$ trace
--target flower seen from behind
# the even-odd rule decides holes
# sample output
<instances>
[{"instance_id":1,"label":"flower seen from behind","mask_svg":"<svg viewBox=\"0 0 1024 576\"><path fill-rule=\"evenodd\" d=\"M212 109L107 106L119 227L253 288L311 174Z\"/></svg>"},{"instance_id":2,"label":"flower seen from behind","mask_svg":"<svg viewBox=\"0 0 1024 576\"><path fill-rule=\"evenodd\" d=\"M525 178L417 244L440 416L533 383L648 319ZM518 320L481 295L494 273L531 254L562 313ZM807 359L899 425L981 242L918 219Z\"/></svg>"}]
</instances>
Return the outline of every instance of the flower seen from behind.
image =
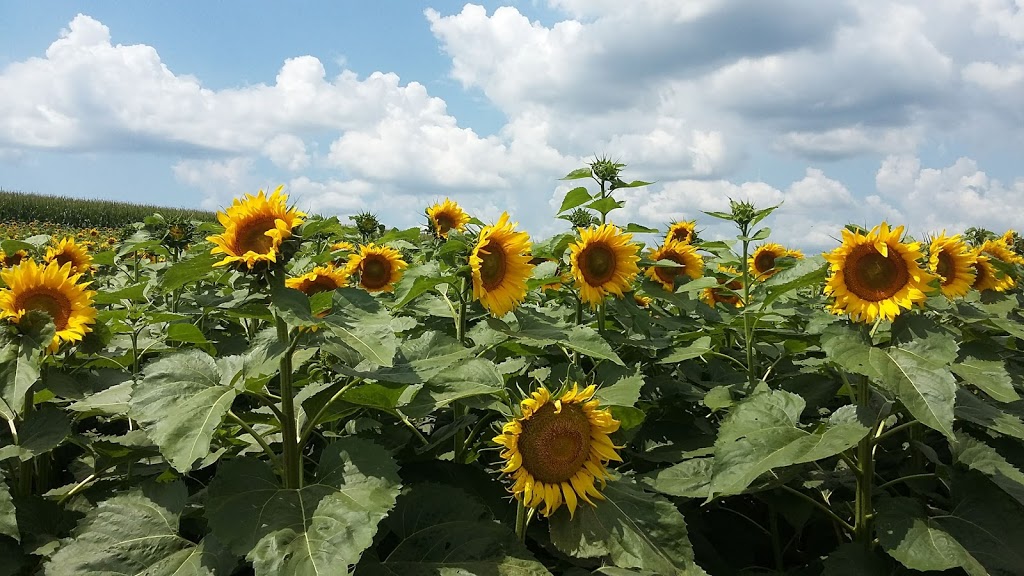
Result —
<instances>
[{"instance_id":1,"label":"flower seen from behind","mask_svg":"<svg viewBox=\"0 0 1024 576\"><path fill-rule=\"evenodd\" d=\"M571 270L582 300L595 309L610 292L621 299L624 293L630 290L632 282L639 273L639 269L637 265L639 246L631 243L632 235L623 232L611 223L580 230L580 240L570 244L571 256Z\"/></svg>"},{"instance_id":2,"label":"flower seen from behind","mask_svg":"<svg viewBox=\"0 0 1024 576\"><path fill-rule=\"evenodd\" d=\"M36 310L47 313L53 320L56 331L48 350L54 353L62 342L80 342L85 334L91 331L90 325L94 324L97 312L92 305L95 292L86 289L89 283L78 283L82 273L73 273L70 262L59 266L55 261L40 266L31 260L26 260L16 267L0 271L0 277L8 287L0 292L0 318L8 318L17 325L29 311Z\"/></svg>"},{"instance_id":3,"label":"flower seen from behind","mask_svg":"<svg viewBox=\"0 0 1024 576\"><path fill-rule=\"evenodd\" d=\"M925 302L930 284L936 277L921 269L918 262L923 256L918 242L905 243L901 242L903 226L892 229L884 222L866 234L843 229L843 244L823 256L830 264L830 275L824 289L825 294L835 299L829 310L836 314L849 314L852 320L870 324L880 317L891 321L904 310Z\"/></svg>"},{"instance_id":4,"label":"flower seen from behind","mask_svg":"<svg viewBox=\"0 0 1024 576\"><path fill-rule=\"evenodd\" d=\"M508 474L513 483L509 490L527 507L536 508L544 506L542 513L548 517L564 503L573 516L580 500L594 506L593 499L604 500L595 480L602 486L610 476L605 467L609 461L622 461L609 435L618 430L620 424L607 409L599 409L599 400L592 400L596 388L592 384L581 391L575 383L570 390L555 398L544 386L520 403L521 416L505 423L500 434L492 440L505 448L499 455L506 461L501 473Z\"/></svg>"},{"instance_id":5,"label":"flower seen from behind","mask_svg":"<svg viewBox=\"0 0 1024 576\"><path fill-rule=\"evenodd\" d=\"M530 263L531 242L527 233L515 230L517 223L509 223L508 213L503 213L496 224L483 228L469 258L474 300L478 300L495 317L503 316L516 307L525 299L527 291L527 281L532 274L534 265Z\"/></svg>"},{"instance_id":6,"label":"flower seen from behind","mask_svg":"<svg viewBox=\"0 0 1024 576\"><path fill-rule=\"evenodd\" d=\"M302 223L303 212L287 207L287 195L282 193L283 186L279 186L269 197L261 189L256 196L247 193L244 199L235 198L232 205L224 212L218 212L217 217L226 230L221 234L206 238L215 244L210 253L225 255L214 267L232 264L249 271L278 262L282 252L282 244L292 236L294 228Z\"/></svg>"}]
</instances>

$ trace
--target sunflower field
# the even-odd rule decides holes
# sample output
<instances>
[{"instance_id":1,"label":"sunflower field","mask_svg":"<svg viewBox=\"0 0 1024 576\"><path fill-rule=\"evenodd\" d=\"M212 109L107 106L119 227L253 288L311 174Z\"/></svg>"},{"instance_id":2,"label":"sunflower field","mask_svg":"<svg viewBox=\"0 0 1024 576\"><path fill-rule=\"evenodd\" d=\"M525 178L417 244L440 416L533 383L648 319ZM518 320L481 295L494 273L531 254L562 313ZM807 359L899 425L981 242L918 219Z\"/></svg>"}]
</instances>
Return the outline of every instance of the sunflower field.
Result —
<instances>
[{"instance_id":1,"label":"sunflower field","mask_svg":"<svg viewBox=\"0 0 1024 576\"><path fill-rule=\"evenodd\" d=\"M370 212L351 216L352 223L302 213L281 189L240 196L211 222L149 216L115 241L84 246L81 237L38 234L2 240L0 250L0 575L134 575L727 575L1024 574L1024 388L1023 241L1013 230L1001 235L978 229L915 239L890 223L836 230L836 246L823 254L808 254L770 241L771 208L736 202L706 218L731 222L736 234L730 241L702 240L698 221L668 222L664 230L614 223L621 189L649 184L621 179L624 164L598 159L565 177L583 184L567 192L559 212L567 232L536 242L507 214L486 224L449 199L426 208L424 228L388 229Z\"/></svg>"}]
</instances>

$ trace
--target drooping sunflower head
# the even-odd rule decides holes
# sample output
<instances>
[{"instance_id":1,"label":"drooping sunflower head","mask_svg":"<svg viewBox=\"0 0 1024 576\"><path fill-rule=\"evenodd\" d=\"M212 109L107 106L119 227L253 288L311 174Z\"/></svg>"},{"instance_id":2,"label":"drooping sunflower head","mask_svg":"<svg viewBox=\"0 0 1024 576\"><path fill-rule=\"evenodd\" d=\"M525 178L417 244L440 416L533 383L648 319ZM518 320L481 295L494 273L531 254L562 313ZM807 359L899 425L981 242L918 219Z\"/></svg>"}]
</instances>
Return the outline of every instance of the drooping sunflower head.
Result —
<instances>
[{"instance_id":1,"label":"drooping sunflower head","mask_svg":"<svg viewBox=\"0 0 1024 576\"><path fill-rule=\"evenodd\" d=\"M743 288L743 281L739 278L740 272L733 266L724 266L720 264L716 275L719 286L702 289L699 299L713 308L719 303L736 308L745 306L740 293Z\"/></svg>"},{"instance_id":2,"label":"drooping sunflower head","mask_svg":"<svg viewBox=\"0 0 1024 576\"><path fill-rule=\"evenodd\" d=\"M369 244L360 247L359 253L349 255L346 270L347 275L358 275L358 282L359 286L370 292L388 292L393 291L395 285L401 278L407 265L399 251L388 246L378 246L374 244Z\"/></svg>"},{"instance_id":3,"label":"drooping sunflower head","mask_svg":"<svg viewBox=\"0 0 1024 576\"><path fill-rule=\"evenodd\" d=\"M252 271L275 264L283 263L286 255L283 246L286 240L292 237L294 228L302 223L303 212L287 206L287 195L282 193L283 186L279 186L269 197L261 189L256 197L247 193L244 199L235 198L232 205L224 212L218 212L217 217L226 230L221 234L206 238L215 244L210 253L226 255L215 266L234 264L244 271Z\"/></svg>"},{"instance_id":4,"label":"drooping sunflower head","mask_svg":"<svg viewBox=\"0 0 1024 576\"><path fill-rule=\"evenodd\" d=\"M531 244L527 232L515 231L517 224L508 222L508 213L503 213L496 224L484 227L469 257L469 261L472 277L474 299L479 301L495 317L503 316L513 309L525 299L527 291L527 281L532 274L534 266L531 262Z\"/></svg>"},{"instance_id":5,"label":"drooping sunflower head","mask_svg":"<svg viewBox=\"0 0 1024 576\"><path fill-rule=\"evenodd\" d=\"M470 216L462 210L458 204L446 198L443 203L434 204L426 209L426 213L431 225L432 230L436 237L447 239L450 230L462 231L470 220Z\"/></svg>"},{"instance_id":6,"label":"drooping sunflower head","mask_svg":"<svg viewBox=\"0 0 1024 576\"><path fill-rule=\"evenodd\" d=\"M622 299L624 292L630 290L632 282L639 273L638 260L639 245L631 243L632 235L623 232L611 223L580 230L580 240L570 244L571 256L571 270L583 301L589 303L592 308L597 307L610 292Z\"/></svg>"},{"instance_id":7,"label":"drooping sunflower head","mask_svg":"<svg viewBox=\"0 0 1024 576\"><path fill-rule=\"evenodd\" d=\"M803 255L800 251L788 249L777 243L766 243L755 250L748 263L751 276L756 280L762 281L768 279L780 270L776 267L776 260L780 258L787 257L798 259L803 259Z\"/></svg>"},{"instance_id":8,"label":"drooping sunflower head","mask_svg":"<svg viewBox=\"0 0 1024 576\"><path fill-rule=\"evenodd\" d=\"M95 292L87 290L88 282L79 284L82 273L73 273L70 262L60 265L53 260L44 266L30 260L26 260L16 267L3 270L0 274L7 288L0 291L0 318L8 318L17 325L29 311L36 310L46 313L53 319L56 331L48 350L54 353L62 342L76 342L81 340L87 332L91 331L90 325L95 323L96 311L92 304Z\"/></svg>"},{"instance_id":9,"label":"drooping sunflower head","mask_svg":"<svg viewBox=\"0 0 1024 576\"><path fill-rule=\"evenodd\" d=\"M902 243L903 226L892 229L884 222L866 234L843 229L843 244L823 257L830 263L830 275L823 292L836 299L829 309L836 314L849 314L854 321L871 323L880 317L891 321L901 313L901 309L910 309L914 303L924 304L930 284L936 277L921 269L918 262L923 256L918 242Z\"/></svg>"},{"instance_id":10,"label":"drooping sunflower head","mask_svg":"<svg viewBox=\"0 0 1024 576\"><path fill-rule=\"evenodd\" d=\"M333 243L330 247L330 251L335 252L335 251L342 252L350 252L356 249L353 243L346 241L342 240Z\"/></svg>"},{"instance_id":11,"label":"drooping sunflower head","mask_svg":"<svg viewBox=\"0 0 1024 576\"><path fill-rule=\"evenodd\" d=\"M311 271L303 275L285 280L286 287L293 288L298 290L309 296L322 292L332 291L347 285L349 276L346 268L336 268L332 262L326 265L314 267Z\"/></svg>"},{"instance_id":12,"label":"drooping sunflower head","mask_svg":"<svg viewBox=\"0 0 1024 576\"><path fill-rule=\"evenodd\" d=\"M977 273L975 268L976 256L958 234L947 238L944 232L932 240L929 248L928 269L940 278L940 290L948 298L953 298L965 296L975 281Z\"/></svg>"},{"instance_id":13,"label":"drooping sunflower head","mask_svg":"<svg viewBox=\"0 0 1024 576\"><path fill-rule=\"evenodd\" d=\"M0 268L12 268L19 265L23 261L29 258L29 253L25 250L18 250L8 254L1 250L0 251Z\"/></svg>"},{"instance_id":14,"label":"drooping sunflower head","mask_svg":"<svg viewBox=\"0 0 1024 576\"><path fill-rule=\"evenodd\" d=\"M696 251L695 246L679 241L670 241L661 247L651 251L649 259L656 262L660 260L667 260L680 265L680 267L649 266L644 273L653 280L661 284L667 292L675 292L675 280L681 275L685 275L692 279L700 278L703 274L704 264L703 259Z\"/></svg>"},{"instance_id":15,"label":"drooping sunflower head","mask_svg":"<svg viewBox=\"0 0 1024 576\"><path fill-rule=\"evenodd\" d=\"M996 260L1009 265L1020 265L1024 264L1024 258L1012 250L1011 246L1004 241L1005 236L997 239L985 241L978 249L978 253L989 257L989 264L995 267L991 261ZM1013 273L1010 273L1005 270L997 270L998 284L993 289L1001 292L1011 289L1017 284Z\"/></svg>"},{"instance_id":16,"label":"drooping sunflower head","mask_svg":"<svg viewBox=\"0 0 1024 576\"><path fill-rule=\"evenodd\" d=\"M609 435L618 430L620 424L607 409L599 409L599 401L591 399L596 391L593 384L581 390L575 385L559 396L554 396L543 386L520 403L521 416L505 423L500 434L492 440L505 448L500 455L506 462L501 473L508 474L513 483L509 489L526 507L537 508L544 504L543 514L548 517L565 502L572 517L580 499L594 507L593 499L604 500L603 496L595 484L595 479L602 487L609 476L606 466L609 461L622 461Z\"/></svg>"},{"instance_id":17,"label":"drooping sunflower head","mask_svg":"<svg viewBox=\"0 0 1024 576\"><path fill-rule=\"evenodd\" d=\"M79 274L91 271L92 257L84 246L76 243L74 237L66 237L48 247L44 259L47 262L54 262L58 264L58 268L66 264L70 264L72 273Z\"/></svg>"},{"instance_id":18,"label":"drooping sunflower head","mask_svg":"<svg viewBox=\"0 0 1024 576\"><path fill-rule=\"evenodd\" d=\"M696 233L696 220L683 221L672 223L666 235L664 243L667 244L673 241L677 241L685 243L693 243Z\"/></svg>"}]
</instances>

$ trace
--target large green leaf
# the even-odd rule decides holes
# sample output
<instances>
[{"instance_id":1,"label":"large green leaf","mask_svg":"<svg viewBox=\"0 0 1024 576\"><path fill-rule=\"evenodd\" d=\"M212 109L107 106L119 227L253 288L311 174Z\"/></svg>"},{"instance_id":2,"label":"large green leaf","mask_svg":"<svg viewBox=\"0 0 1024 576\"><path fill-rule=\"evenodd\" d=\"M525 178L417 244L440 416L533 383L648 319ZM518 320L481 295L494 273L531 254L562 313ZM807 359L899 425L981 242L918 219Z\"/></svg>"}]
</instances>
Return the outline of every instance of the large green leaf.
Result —
<instances>
[{"instance_id":1,"label":"large green leaf","mask_svg":"<svg viewBox=\"0 0 1024 576\"><path fill-rule=\"evenodd\" d=\"M683 346L676 346L669 351L667 355L659 359L657 363L675 363L699 357L711 351L712 351L711 340L710 336L703 336Z\"/></svg>"},{"instance_id":2,"label":"large green leaf","mask_svg":"<svg viewBox=\"0 0 1024 576\"><path fill-rule=\"evenodd\" d=\"M542 564L534 559L509 528L494 521L486 507L461 489L445 485L424 484L415 486L399 498L394 511L384 522L398 540L396 544L384 558L365 560L359 567L358 574L402 576L429 576L437 574L485 574L497 576L526 576L551 574Z\"/></svg>"},{"instance_id":3,"label":"large green leaf","mask_svg":"<svg viewBox=\"0 0 1024 576\"><path fill-rule=\"evenodd\" d=\"M911 498L893 498L880 501L877 511L876 531L881 547L894 558L909 568L922 571L943 570L960 567L972 576L987 574L983 566L935 519L928 517L923 503Z\"/></svg>"},{"instance_id":4,"label":"large green leaf","mask_svg":"<svg viewBox=\"0 0 1024 576\"><path fill-rule=\"evenodd\" d=\"M342 289L335 291L331 314L322 320L334 336L363 356L366 360L380 366L391 367L398 347L398 341L395 334L411 327L415 323L411 319L396 317L384 309L368 295L355 292L351 289Z\"/></svg>"},{"instance_id":5,"label":"large green leaf","mask_svg":"<svg viewBox=\"0 0 1024 576\"><path fill-rule=\"evenodd\" d=\"M577 187L568 191L564 197L561 205L558 211L559 214L577 207L588 202L593 198L585 187Z\"/></svg>"},{"instance_id":6,"label":"large green leaf","mask_svg":"<svg viewBox=\"0 0 1024 576\"><path fill-rule=\"evenodd\" d=\"M955 414L957 418L977 424L999 433L1019 439L1024 440L1024 421L1017 415L1008 413L960 387L956 392L956 399Z\"/></svg>"},{"instance_id":7,"label":"large green leaf","mask_svg":"<svg viewBox=\"0 0 1024 576\"><path fill-rule=\"evenodd\" d=\"M9 421L20 415L24 407L26 394L39 378L39 348L35 341L22 338L13 341L0 350L0 416Z\"/></svg>"},{"instance_id":8,"label":"large green leaf","mask_svg":"<svg viewBox=\"0 0 1024 576\"><path fill-rule=\"evenodd\" d=\"M22 460L46 453L57 447L71 432L71 423L65 412L51 404L45 404L33 411L24 422L19 432L19 451Z\"/></svg>"},{"instance_id":9,"label":"large green leaf","mask_svg":"<svg viewBox=\"0 0 1024 576\"><path fill-rule=\"evenodd\" d=\"M184 483L176 482L171 484L148 484L99 503L79 524L73 534L73 539L60 549L46 564L46 574L50 576L113 575L129 574L151 576L211 576L228 573L235 563L234 558L211 539L195 544L178 533L179 520L188 495Z\"/></svg>"},{"instance_id":10,"label":"large green leaf","mask_svg":"<svg viewBox=\"0 0 1024 576\"><path fill-rule=\"evenodd\" d=\"M836 411L826 425L809 432L796 426L806 403L800 396L781 390L751 396L736 406L722 424L715 444L714 463L710 489L711 496L740 493L760 475L774 468L818 460L835 455L853 446L869 432L865 418L859 418L856 407L849 404Z\"/></svg>"},{"instance_id":11,"label":"large green leaf","mask_svg":"<svg viewBox=\"0 0 1024 576\"><path fill-rule=\"evenodd\" d=\"M135 384L130 402L129 415L139 422L167 460L179 472L189 472L197 460L204 458L210 453L211 440L215 431L222 422L238 392L235 387L223 384L221 375L213 358L199 350L187 350L164 358L147 367L144 379Z\"/></svg>"},{"instance_id":12,"label":"large green leaf","mask_svg":"<svg viewBox=\"0 0 1024 576\"><path fill-rule=\"evenodd\" d=\"M1007 460L993 448L964 433L957 433L956 440L952 445L954 456L957 462L971 469L976 470L990 477L993 482L1024 506L1024 474Z\"/></svg>"},{"instance_id":13,"label":"large green leaf","mask_svg":"<svg viewBox=\"0 0 1024 576\"><path fill-rule=\"evenodd\" d=\"M876 550L868 551L861 543L853 542L841 545L828 555L824 562L824 570L821 576L858 576L891 574L890 562Z\"/></svg>"},{"instance_id":14,"label":"large green leaf","mask_svg":"<svg viewBox=\"0 0 1024 576\"><path fill-rule=\"evenodd\" d=\"M437 331L426 331L418 337L402 342L398 349L392 366L367 370L359 369L362 367L351 368L342 364L334 365L334 369L347 375L389 382L411 384L423 383L453 365L468 358L474 354L473 349L461 345L455 339Z\"/></svg>"},{"instance_id":15,"label":"large green leaf","mask_svg":"<svg viewBox=\"0 0 1024 576\"><path fill-rule=\"evenodd\" d=\"M625 365L605 339L596 331L586 326L572 325L556 317L537 310L520 309L515 312L519 323L519 330L514 330L500 320L489 318L487 323L494 329L528 345L541 347L560 345L593 358L609 360L619 365Z\"/></svg>"},{"instance_id":16,"label":"large green leaf","mask_svg":"<svg viewBox=\"0 0 1024 576\"><path fill-rule=\"evenodd\" d=\"M609 384L600 386L595 393L595 398L600 399L603 406L624 406L633 407L639 399L641 389L644 384L643 372L638 368L634 371L615 366L613 374L617 377Z\"/></svg>"},{"instance_id":17,"label":"large green leaf","mask_svg":"<svg viewBox=\"0 0 1024 576\"><path fill-rule=\"evenodd\" d=\"M951 368L953 372L967 382L977 387L996 400L1002 402L1012 402L1021 399L1013 387L1011 378L1006 369L1004 362L996 360L982 360L969 355L960 362L954 363Z\"/></svg>"},{"instance_id":18,"label":"large green leaf","mask_svg":"<svg viewBox=\"0 0 1024 576\"><path fill-rule=\"evenodd\" d=\"M16 540L20 540L20 536L16 516L16 510L8 487L4 480L4 475L0 471L0 535L6 535Z\"/></svg>"},{"instance_id":19,"label":"large green leaf","mask_svg":"<svg viewBox=\"0 0 1024 576\"><path fill-rule=\"evenodd\" d=\"M213 533L237 554L246 556L252 561L258 575L288 574L298 576L347 573L347 567L356 563L365 549L371 545L379 523L393 506L401 486L396 464L385 450L369 441L347 436L324 448L316 478L301 489L282 489L269 465L248 457L232 460L221 466L209 487L206 515Z\"/></svg>"},{"instance_id":20,"label":"large green leaf","mask_svg":"<svg viewBox=\"0 0 1024 576\"><path fill-rule=\"evenodd\" d=\"M927 426L941 432L949 438L953 438L954 403L957 384L948 366L956 352L956 345L951 336L943 334L931 334L926 337L913 340L906 344L886 349L873 348L871 352L871 365L878 372L878 383L902 402L915 418Z\"/></svg>"},{"instance_id":21,"label":"large green leaf","mask_svg":"<svg viewBox=\"0 0 1024 576\"><path fill-rule=\"evenodd\" d=\"M675 464L671 467L647 473L639 478L642 483L655 491L672 496L681 497L707 499L710 494L710 486L714 464L713 458L695 458Z\"/></svg>"},{"instance_id":22,"label":"large green leaf","mask_svg":"<svg viewBox=\"0 0 1024 576\"><path fill-rule=\"evenodd\" d=\"M103 415L108 416L123 415L128 412L133 382L125 381L112 386L69 405L70 410L88 415Z\"/></svg>"},{"instance_id":23,"label":"large green leaf","mask_svg":"<svg viewBox=\"0 0 1024 576\"><path fill-rule=\"evenodd\" d=\"M164 272L160 282L161 291L169 292L185 285L203 278L213 270L213 264L221 260L221 256L208 253L200 253L191 258L174 264Z\"/></svg>"},{"instance_id":24,"label":"large green leaf","mask_svg":"<svg viewBox=\"0 0 1024 576\"><path fill-rule=\"evenodd\" d=\"M621 477L608 483L602 492L605 498L593 507L581 502L572 519L564 506L551 516L550 523L551 542L563 553L580 558L595 558L621 568L640 568L659 574L703 574L702 570L695 564L684 518L674 505L662 497L645 492L628 477Z\"/></svg>"},{"instance_id":25,"label":"large green leaf","mask_svg":"<svg viewBox=\"0 0 1024 576\"><path fill-rule=\"evenodd\" d=\"M426 416L438 408L445 406L457 400L470 397L496 394L503 391L504 378L491 361L481 358L473 358L450 369L439 372L430 378L426 384L410 386L405 391L399 404L401 411L412 417Z\"/></svg>"},{"instance_id":26,"label":"large green leaf","mask_svg":"<svg viewBox=\"0 0 1024 576\"><path fill-rule=\"evenodd\" d=\"M823 331L820 337L820 345L829 360L846 371L874 378L878 375L871 363L872 347L865 334L849 326L843 324L830 326Z\"/></svg>"}]
</instances>

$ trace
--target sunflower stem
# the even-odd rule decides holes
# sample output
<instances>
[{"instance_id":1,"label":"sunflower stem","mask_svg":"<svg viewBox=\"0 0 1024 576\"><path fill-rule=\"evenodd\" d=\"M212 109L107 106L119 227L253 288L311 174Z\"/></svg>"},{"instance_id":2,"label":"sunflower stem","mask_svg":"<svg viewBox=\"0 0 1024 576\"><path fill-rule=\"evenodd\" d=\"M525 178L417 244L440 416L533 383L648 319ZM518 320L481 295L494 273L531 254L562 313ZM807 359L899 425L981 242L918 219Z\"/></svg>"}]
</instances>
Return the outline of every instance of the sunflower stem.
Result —
<instances>
[{"instance_id":1,"label":"sunflower stem","mask_svg":"<svg viewBox=\"0 0 1024 576\"><path fill-rule=\"evenodd\" d=\"M32 495L33 482L34 478L34 457L26 461L20 461L18 475L18 485L17 490L19 495L23 497L27 497ZM26 422L30 416L34 411L34 397L33 386L25 393L24 404L22 415L22 422ZM40 372L40 378L45 378L46 367L42 366ZM20 442L16 434L13 439L16 443ZM15 429L12 423L12 431Z\"/></svg>"},{"instance_id":2,"label":"sunflower stem","mask_svg":"<svg viewBox=\"0 0 1024 576\"><path fill-rule=\"evenodd\" d=\"M458 317L456 321L456 338L461 346L465 346L466 317L469 297L468 292L468 283L466 277L462 276L460 280ZM461 425L454 434L453 460L462 464L465 457L467 437L465 427ZM458 422L468 414L468 407L458 402L453 402L453 421Z\"/></svg>"},{"instance_id":3,"label":"sunflower stem","mask_svg":"<svg viewBox=\"0 0 1024 576\"><path fill-rule=\"evenodd\" d=\"M256 441L268 456L272 464L276 468L280 468L280 462L277 455L261 435L257 433L254 429L234 412L229 410L227 417L237 424Z\"/></svg>"},{"instance_id":4,"label":"sunflower stem","mask_svg":"<svg viewBox=\"0 0 1024 576\"><path fill-rule=\"evenodd\" d=\"M873 449L874 439L870 433L860 440L857 450L857 462L860 473L856 478L857 484L855 503L855 516L854 531L856 540L860 542L867 548L871 549L873 512L872 497L874 474L874 456ZM871 398L871 389L869 380L865 377L857 388L857 393L858 406L867 408Z\"/></svg>"},{"instance_id":5,"label":"sunflower stem","mask_svg":"<svg viewBox=\"0 0 1024 576\"><path fill-rule=\"evenodd\" d=\"M517 538L521 543L525 543L527 527L529 521L528 508L521 499L517 499L517 504L516 525L515 529Z\"/></svg>"},{"instance_id":6,"label":"sunflower stem","mask_svg":"<svg viewBox=\"0 0 1024 576\"><path fill-rule=\"evenodd\" d=\"M748 264L747 265L749 251L748 228L747 224L741 224L742 244L741 272L743 285L743 309L742 313L744 330L744 338L748 386L747 394L753 392L757 378L756 373L756 367L754 363L753 332L750 315L750 288Z\"/></svg>"},{"instance_id":7,"label":"sunflower stem","mask_svg":"<svg viewBox=\"0 0 1024 576\"><path fill-rule=\"evenodd\" d=\"M599 306L598 311L598 332L604 336L605 330L606 308L606 300L602 300Z\"/></svg>"},{"instance_id":8,"label":"sunflower stem","mask_svg":"<svg viewBox=\"0 0 1024 576\"><path fill-rule=\"evenodd\" d=\"M277 336L280 342L289 345L287 350L280 360L279 380L281 392L281 410L283 418L281 423L282 435L282 451L284 470L284 488L289 489L296 489L301 488L301 463L296 426L296 417L294 405L294 393L292 385L292 357L297 339L289 344L290 340L287 322L281 317L276 315Z\"/></svg>"}]
</instances>

